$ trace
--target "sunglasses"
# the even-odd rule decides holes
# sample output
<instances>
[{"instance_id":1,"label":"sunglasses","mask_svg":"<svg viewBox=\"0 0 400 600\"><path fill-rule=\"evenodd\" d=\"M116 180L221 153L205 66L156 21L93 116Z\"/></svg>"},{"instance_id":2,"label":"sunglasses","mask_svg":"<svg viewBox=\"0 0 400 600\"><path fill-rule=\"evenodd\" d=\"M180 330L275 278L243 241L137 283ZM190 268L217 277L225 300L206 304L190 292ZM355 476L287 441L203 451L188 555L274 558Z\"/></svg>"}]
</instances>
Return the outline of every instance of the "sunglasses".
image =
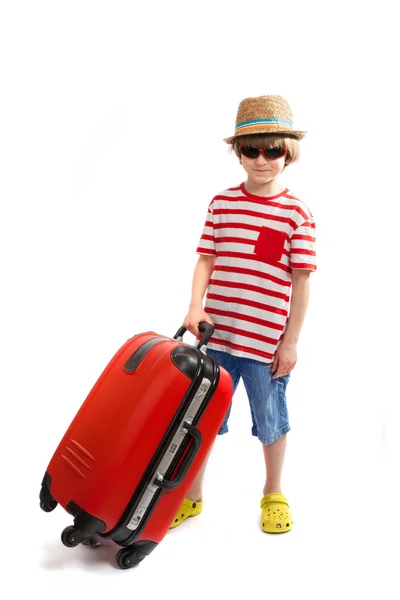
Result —
<instances>
[{"instance_id":1,"label":"sunglasses","mask_svg":"<svg viewBox=\"0 0 400 600\"><path fill-rule=\"evenodd\" d=\"M287 151L286 147L261 148L258 148L250 146L240 146L240 153L246 157L251 159L255 159L259 157L261 152L265 158L271 160L275 160L284 156Z\"/></svg>"}]
</instances>

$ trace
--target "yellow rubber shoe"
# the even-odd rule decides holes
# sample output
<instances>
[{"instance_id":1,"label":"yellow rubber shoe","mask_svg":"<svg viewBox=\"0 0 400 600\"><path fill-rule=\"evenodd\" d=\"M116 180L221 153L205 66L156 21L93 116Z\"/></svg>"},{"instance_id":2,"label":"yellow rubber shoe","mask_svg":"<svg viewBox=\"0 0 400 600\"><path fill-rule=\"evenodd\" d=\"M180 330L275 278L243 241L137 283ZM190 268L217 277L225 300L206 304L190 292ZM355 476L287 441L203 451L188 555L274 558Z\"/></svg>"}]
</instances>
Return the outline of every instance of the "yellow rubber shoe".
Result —
<instances>
[{"instance_id":1,"label":"yellow rubber shoe","mask_svg":"<svg viewBox=\"0 0 400 600\"><path fill-rule=\"evenodd\" d=\"M194 502L191 500L186 498L183 502L180 508L175 517L174 521L170 527L170 529L179 526L185 520L189 517L194 517L201 513L203 506L203 501L198 502Z\"/></svg>"},{"instance_id":2,"label":"yellow rubber shoe","mask_svg":"<svg viewBox=\"0 0 400 600\"><path fill-rule=\"evenodd\" d=\"M260 506L262 510L262 515L261 522L263 531L269 533L283 533L291 530L293 525L293 519L289 507L288 500L283 494L277 493L271 493L264 496L260 502Z\"/></svg>"}]
</instances>

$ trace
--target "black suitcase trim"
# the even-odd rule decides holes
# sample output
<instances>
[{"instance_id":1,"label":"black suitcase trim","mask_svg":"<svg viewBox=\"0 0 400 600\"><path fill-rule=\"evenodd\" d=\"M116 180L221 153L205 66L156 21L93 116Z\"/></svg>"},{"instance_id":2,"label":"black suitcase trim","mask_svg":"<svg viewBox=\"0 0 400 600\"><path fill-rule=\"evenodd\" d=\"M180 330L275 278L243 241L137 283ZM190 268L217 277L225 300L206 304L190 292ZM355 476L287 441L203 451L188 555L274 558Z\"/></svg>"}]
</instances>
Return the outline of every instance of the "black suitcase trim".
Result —
<instances>
[{"instance_id":1,"label":"black suitcase trim","mask_svg":"<svg viewBox=\"0 0 400 600\"><path fill-rule=\"evenodd\" d=\"M135 372L138 367L143 360L146 355L153 347L161 342L168 341L170 338L162 337L156 337L145 342L140 346L135 351L131 356L126 362L124 366L124 370L129 373Z\"/></svg>"}]
</instances>

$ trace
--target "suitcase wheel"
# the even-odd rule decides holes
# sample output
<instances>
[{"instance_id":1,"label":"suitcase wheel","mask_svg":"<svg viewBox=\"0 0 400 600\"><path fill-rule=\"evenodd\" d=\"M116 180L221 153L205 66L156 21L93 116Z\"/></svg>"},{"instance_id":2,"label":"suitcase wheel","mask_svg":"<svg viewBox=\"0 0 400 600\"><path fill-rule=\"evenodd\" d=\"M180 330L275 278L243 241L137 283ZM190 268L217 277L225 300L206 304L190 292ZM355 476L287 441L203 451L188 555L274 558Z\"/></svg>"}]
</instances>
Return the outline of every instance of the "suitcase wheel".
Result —
<instances>
[{"instance_id":1,"label":"suitcase wheel","mask_svg":"<svg viewBox=\"0 0 400 600\"><path fill-rule=\"evenodd\" d=\"M77 531L74 526L67 526L63 531L61 535L61 540L64 545L71 548L77 546L80 542L75 535Z\"/></svg>"},{"instance_id":2,"label":"suitcase wheel","mask_svg":"<svg viewBox=\"0 0 400 600\"><path fill-rule=\"evenodd\" d=\"M51 498L48 498L46 502L46 500L41 500L40 503L40 508L45 512L51 512L57 507L58 503L55 499Z\"/></svg>"},{"instance_id":3,"label":"suitcase wheel","mask_svg":"<svg viewBox=\"0 0 400 600\"><path fill-rule=\"evenodd\" d=\"M116 558L117 565L122 569L128 569L133 567L142 561L142 557L139 557L135 549L129 548L123 548L117 553Z\"/></svg>"},{"instance_id":4,"label":"suitcase wheel","mask_svg":"<svg viewBox=\"0 0 400 600\"><path fill-rule=\"evenodd\" d=\"M39 495L40 499L40 508L45 512L51 512L57 507L58 503L52 495L50 491L51 481L50 477L47 473L43 479Z\"/></svg>"},{"instance_id":5,"label":"suitcase wheel","mask_svg":"<svg viewBox=\"0 0 400 600\"><path fill-rule=\"evenodd\" d=\"M87 546L95 549L99 548L101 545L101 544L98 538L94 536L87 539L82 542L83 547L84 546Z\"/></svg>"}]
</instances>

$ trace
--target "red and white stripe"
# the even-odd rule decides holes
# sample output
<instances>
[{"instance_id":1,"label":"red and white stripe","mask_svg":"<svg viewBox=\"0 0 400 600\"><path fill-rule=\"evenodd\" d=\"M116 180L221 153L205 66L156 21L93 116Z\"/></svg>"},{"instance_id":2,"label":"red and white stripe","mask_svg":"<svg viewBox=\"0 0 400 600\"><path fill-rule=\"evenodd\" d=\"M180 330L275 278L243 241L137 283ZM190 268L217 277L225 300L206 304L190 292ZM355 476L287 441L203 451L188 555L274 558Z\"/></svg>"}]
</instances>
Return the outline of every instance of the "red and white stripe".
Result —
<instances>
[{"instance_id":1,"label":"red and white stripe","mask_svg":"<svg viewBox=\"0 0 400 600\"><path fill-rule=\"evenodd\" d=\"M205 310L213 320L215 331L209 343L209 347L239 356L271 363L285 328L289 313L292 269L316 270L315 233L314 219L309 209L287 189L277 196L265 198L249 194L242 183L239 187L231 188L214 197L209 207L201 238L197 248L197 254L216 255L215 265L210 280L206 297ZM281 259L273 264L255 253L254 248L263 226L286 233L286 238Z\"/></svg>"}]
</instances>

